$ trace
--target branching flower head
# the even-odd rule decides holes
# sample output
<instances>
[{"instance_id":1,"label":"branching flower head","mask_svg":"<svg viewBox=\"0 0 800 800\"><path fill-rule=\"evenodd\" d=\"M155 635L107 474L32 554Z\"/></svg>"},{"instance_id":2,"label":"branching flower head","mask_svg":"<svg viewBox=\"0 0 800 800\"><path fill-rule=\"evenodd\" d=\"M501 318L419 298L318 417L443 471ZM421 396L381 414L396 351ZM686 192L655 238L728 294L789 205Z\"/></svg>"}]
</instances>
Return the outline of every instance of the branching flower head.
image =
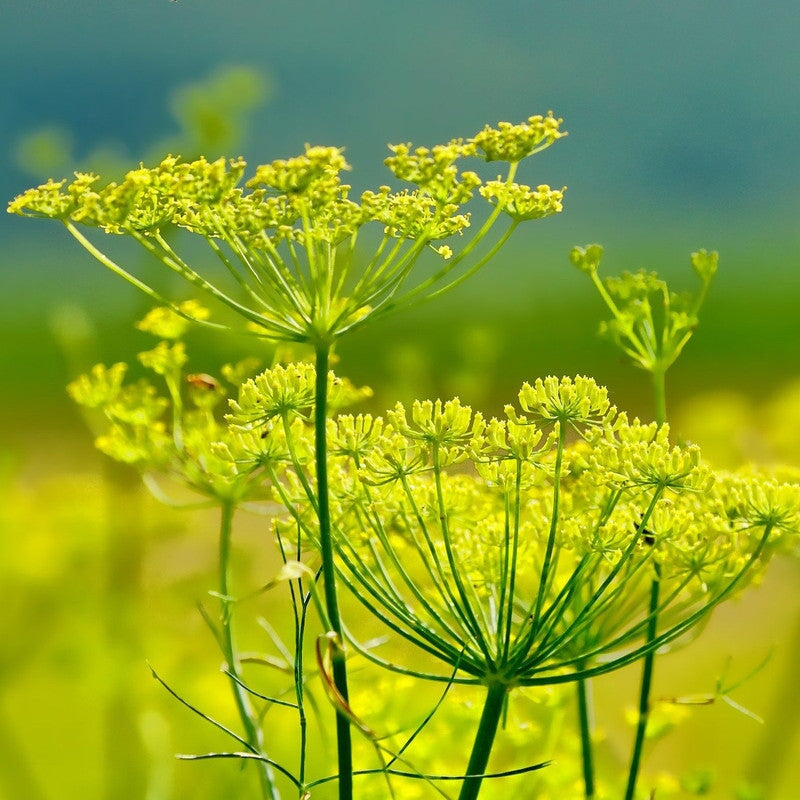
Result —
<instances>
[{"instance_id":1,"label":"branching flower head","mask_svg":"<svg viewBox=\"0 0 800 800\"><path fill-rule=\"evenodd\" d=\"M574 378L550 376L544 379L537 379L533 385L525 383L519 393L519 401L520 407L530 420L543 424L559 424L563 426L582 427L589 427L600 424L615 414L615 410L609 402L606 388L597 385L593 379L582 376ZM517 417L512 407L508 407L505 412L512 418Z\"/></svg>"},{"instance_id":2,"label":"branching flower head","mask_svg":"<svg viewBox=\"0 0 800 800\"><path fill-rule=\"evenodd\" d=\"M417 441L434 450L436 460L444 459L444 463L455 463L467 457L467 446L483 431L484 421L480 414L474 415L471 408L463 405L457 398L444 403L440 400L432 401L414 401L411 412L411 420L407 420L407 413L402 404L398 403L394 410L387 414L394 430L411 441Z\"/></svg>"},{"instance_id":3,"label":"branching flower head","mask_svg":"<svg viewBox=\"0 0 800 800\"><path fill-rule=\"evenodd\" d=\"M754 475L741 475L727 476L721 487L721 500L729 517L741 520L746 526L761 529L768 527L787 533L797 533L800 525L800 486L796 483L781 483L771 478L759 479Z\"/></svg>"},{"instance_id":4,"label":"branching flower head","mask_svg":"<svg viewBox=\"0 0 800 800\"><path fill-rule=\"evenodd\" d=\"M603 466L610 478L614 476L621 486L682 491L708 491L714 483L710 473L701 463L699 448L693 445L679 447L669 444L669 425L659 426L655 423L643 424L637 419L629 423L626 414L620 414L611 426L597 431L591 438L592 451L588 457L595 467Z\"/></svg>"},{"instance_id":5,"label":"branching flower head","mask_svg":"<svg viewBox=\"0 0 800 800\"><path fill-rule=\"evenodd\" d=\"M340 414L334 419L329 420L328 429L328 442L332 453L350 459L355 466L359 466L365 458L377 448L384 431L384 421L380 418L376 418L368 414L360 414L355 416L351 414Z\"/></svg>"},{"instance_id":6,"label":"branching flower head","mask_svg":"<svg viewBox=\"0 0 800 800\"><path fill-rule=\"evenodd\" d=\"M303 154L257 167L252 177L244 181L245 162L241 159L184 162L170 155L152 169L142 166L127 173L121 182L102 185L97 175L78 174L73 182L51 182L23 193L8 206L9 213L62 220L71 234L102 263L175 313L209 325L223 326L168 301L160 290L137 277L103 253L77 226L130 236L170 271L241 316L256 334L270 339L311 343L318 351L329 350L338 337L399 305L433 296L460 282L487 262L520 222L560 212L563 194L540 185L535 191L511 181L519 161L561 138L560 121L549 115L518 125L501 123L466 141L458 140L428 148L394 144L386 164L411 189L364 191L359 201L350 197L350 186L342 182L341 173L350 168L340 148L307 145ZM511 162L506 182L491 182L483 193L495 206L488 219L468 241L455 242L471 225L467 206L482 181L475 171L461 168L464 160L475 156ZM206 240L210 256L231 276L227 286L180 254L181 241L165 235L176 227ZM371 257L355 256L361 233L371 225L384 233ZM505 211L510 217L510 226L482 256L476 256L477 247ZM418 260L427 252L436 253L441 267L415 283L411 275Z\"/></svg>"},{"instance_id":7,"label":"branching flower head","mask_svg":"<svg viewBox=\"0 0 800 800\"><path fill-rule=\"evenodd\" d=\"M416 402L409 411L400 405L381 418L345 416L328 422L332 449L332 512L342 578L368 608L405 638L459 670L459 680L481 682L490 679L518 685L560 682L617 668L684 634L763 565L765 543L774 533L762 526L757 535L746 534L759 508L762 521L773 518L786 527L796 522L796 489L753 486L734 503L723 479L718 490L695 447L680 448L670 444L668 427L632 422L615 413L604 390L587 378L537 380L520 390L520 412L508 411L508 420L485 420L457 400ZM650 583L656 573L662 584L658 637L646 639ZM315 538L314 521L295 494L284 493L310 542ZM542 427L574 427L582 436L574 445Z\"/></svg>"},{"instance_id":8,"label":"branching flower head","mask_svg":"<svg viewBox=\"0 0 800 800\"><path fill-rule=\"evenodd\" d=\"M482 183L476 172L468 171L459 172L457 163L460 159L475 155L476 149L474 145L460 140L454 140L445 145L437 145L432 148L418 147L413 149L410 143L390 146L393 155L386 159L385 163L397 178L416 185L433 199L438 206L445 206L449 204L462 205L472 197L472 191Z\"/></svg>"},{"instance_id":9,"label":"branching flower head","mask_svg":"<svg viewBox=\"0 0 800 800\"><path fill-rule=\"evenodd\" d=\"M183 338L189 324L184 317L168 308L160 307L150 311L136 327L162 337L154 348L139 354L138 361L160 380L154 382L145 378L129 383L124 382L128 367L121 363L108 368L98 365L69 385L68 392L77 403L101 415L96 446L112 458L131 465L148 477L150 486L155 486L158 475L183 484L205 497L217 500L239 500L264 496L264 491L251 476L252 469L242 467L229 453L235 447L234 436L215 412L222 404L226 391L221 381L205 373L187 374L184 369L188 359ZM178 306L180 311L203 317L208 311L193 300ZM235 366L226 370L231 374L239 371ZM247 372L254 366L241 365Z\"/></svg>"},{"instance_id":10,"label":"branching flower head","mask_svg":"<svg viewBox=\"0 0 800 800\"><path fill-rule=\"evenodd\" d=\"M279 194L288 196L317 195L326 189L335 191L341 184L339 176L342 171L351 169L340 148L313 146L307 146L304 154L296 157L284 160L277 160L267 165L262 165L257 168L254 176L246 183L249 188L264 186L275 191Z\"/></svg>"},{"instance_id":11,"label":"branching flower head","mask_svg":"<svg viewBox=\"0 0 800 800\"><path fill-rule=\"evenodd\" d=\"M566 187L559 190L552 190L549 185L543 184L532 190L530 186L497 180L488 182L481 187L481 194L487 199L502 206L506 214L516 221L520 221L543 218L561 212L563 208L563 198Z\"/></svg>"},{"instance_id":12,"label":"branching flower head","mask_svg":"<svg viewBox=\"0 0 800 800\"><path fill-rule=\"evenodd\" d=\"M555 118L550 111L547 116L536 115L529 118L526 122L515 125L507 122L500 122L496 128L487 127L471 140L483 153L487 161L506 161L512 163L517 163L526 157L547 147L558 139L567 134L559 129L563 120Z\"/></svg>"},{"instance_id":13,"label":"branching flower head","mask_svg":"<svg viewBox=\"0 0 800 800\"><path fill-rule=\"evenodd\" d=\"M589 276L611 313L611 318L601 323L600 331L630 357L635 365L655 375L664 373L676 360L698 325L698 314L718 266L718 253L701 250L691 254L691 266L701 283L699 290L692 294L678 294L671 291L667 285L656 273L640 270L635 273L624 272L620 277L601 278L598 272L604 249L599 245L592 244L584 247L574 247L570 254L570 260L578 269Z\"/></svg>"},{"instance_id":14,"label":"branching flower head","mask_svg":"<svg viewBox=\"0 0 800 800\"><path fill-rule=\"evenodd\" d=\"M316 373L313 365L304 361L285 366L277 365L244 382L240 388L238 400L230 400L231 413L227 418L229 423L238 430L250 430L262 426L276 417L290 422L296 418L307 421L312 417L315 400L315 389ZM357 389L348 381L337 377L331 371L328 376L328 396L331 407L335 409L351 404L371 395L371 390L367 388Z\"/></svg>"}]
</instances>

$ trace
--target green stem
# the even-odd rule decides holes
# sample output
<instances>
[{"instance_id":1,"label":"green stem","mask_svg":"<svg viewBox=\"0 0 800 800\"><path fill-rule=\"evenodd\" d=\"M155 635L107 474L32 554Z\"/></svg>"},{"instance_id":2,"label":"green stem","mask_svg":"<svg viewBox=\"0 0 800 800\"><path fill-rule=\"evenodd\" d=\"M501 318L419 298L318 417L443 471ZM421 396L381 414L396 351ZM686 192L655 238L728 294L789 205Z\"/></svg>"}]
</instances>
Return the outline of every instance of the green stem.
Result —
<instances>
[{"instance_id":1,"label":"green stem","mask_svg":"<svg viewBox=\"0 0 800 800\"><path fill-rule=\"evenodd\" d=\"M624 800L633 800L637 783L650 707L650 699L656 648L652 647L644 656L639 699L638 720ZM649 618L647 629L646 640L648 644L655 640L657 632L657 610L659 602L660 582L660 570L656 564L656 575L652 582L649 607Z\"/></svg>"},{"instance_id":2,"label":"green stem","mask_svg":"<svg viewBox=\"0 0 800 800\"><path fill-rule=\"evenodd\" d=\"M545 597L550 581L551 562L553 557L559 514L560 483L564 448L565 444L565 423L561 420L558 424L558 438L553 487L553 502L549 534L542 566L536 603L532 618L531 631L538 633L541 620L541 615Z\"/></svg>"},{"instance_id":3,"label":"green stem","mask_svg":"<svg viewBox=\"0 0 800 800\"><path fill-rule=\"evenodd\" d=\"M245 734L245 738L252 748L254 753L263 754L263 736L246 691L243 687L231 611L230 582L230 554L233 517L236 505L232 500L222 501L219 540L219 590L222 614L220 639L229 674L229 680L235 703ZM274 784L274 778L271 768L265 760L258 764L262 795L265 800L280 800L280 795Z\"/></svg>"},{"instance_id":4,"label":"green stem","mask_svg":"<svg viewBox=\"0 0 800 800\"><path fill-rule=\"evenodd\" d=\"M458 800L475 800L478 796L483 778L488 762L501 716L508 688L504 682L498 682L489 684L485 703L474 742L472 751L467 768L467 776L462 785Z\"/></svg>"},{"instance_id":5,"label":"green stem","mask_svg":"<svg viewBox=\"0 0 800 800\"><path fill-rule=\"evenodd\" d=\"M656 651L657 647L653 647L647 651L643 659L637 726L629 771L625 800L633 800L639 771L650 708L650 697ZM660 427L666 423L666 406L665 369L659 366L652 369L656 424ZM651 585L649 612L646 636L646 644L652 643L657 634L657 614L660 590L660 567L656 564L654 578Z\"/></svg>"},{"instance_id":6,"label":"green stem","mask_svg":"<svg viewBox=\"0 0 800 800\"><path fill-rule=\"evenodd\" d=\"M595 796L593 754L591 736L591 685L587 679L582 678L577 681L577 690L580 734L581 738L582 762L582 768L586 800L592 800Z\"/></svg>"},{"instance_id":7,"label":"green stem","mask_svg":"<svg viewBox=\"0 0 800 800\"><path fill-rule=\"evenodd\" d=\"M315 417L315 453L317 480L319 534L325 604L332 631L337 635L339 646L332 648L332 668L334 685L344 701L348 702L347 674L341 622L338 603L329 504L327 449L327 399L330 344L317 344L316 353ZM337 750L340 800L353 800L353 774L351 733L349 720L343 709L337 709L336 725L337 737Z\"/></svg>"},{"instance_id":8,"label":"green stem","mask_svg":"<svg viewBox=\"0 0 800 800\"><path fill-rule=\"evenodd\" d=\"M666 421L666 400L665 377L666 369L660 367L652 369L652 375L655 406L655 420L660 428Z\"/></svg>"}]
</instances>

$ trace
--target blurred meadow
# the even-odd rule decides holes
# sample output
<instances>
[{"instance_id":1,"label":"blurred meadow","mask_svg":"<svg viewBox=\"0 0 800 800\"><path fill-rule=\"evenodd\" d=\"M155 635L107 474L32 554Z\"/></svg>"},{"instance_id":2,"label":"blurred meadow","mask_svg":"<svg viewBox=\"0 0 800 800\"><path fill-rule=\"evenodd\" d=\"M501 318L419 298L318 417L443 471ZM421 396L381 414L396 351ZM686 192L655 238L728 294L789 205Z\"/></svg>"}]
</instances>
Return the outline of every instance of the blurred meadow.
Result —
<instances>
[{"instance_id":1,"label":"blurred meadow","mask_svg":"<svg viewBox=\"0 0 800 800\"><path fill-rule=\"evenodd\" d=\"M452 396L497 414L523 381L546 375L592 374L630 414L652 419L647 381L595 334L604 311L589 282L567 260L572 245L604 244L604 274L653 269L678 288L692 288L689 254L701 247L720 251L720 266L695 336L668 377L668 413L677 438L699 443L707 460L722 468L745 463L800 467L800 80L800 14L791 0L642 3L436 2L213 0L31 0L1 0L0 193L8 201L29 186L86 169L112 176L171 152L188 158L244 155L250 167L301 152L304 143L345 146L355 192L391 181L383 162L388 141L427 145L473 134L486 124L554 111L570 136L524 166L520 182L567 187L564 214L524 227L488 267L443 299L396 316L346 340L336 371L375 389L372 411L417 397ZM96 362L130 361L150 343L132 324L150 308L146 299L98 265L55 223L0 215L0 575L5 589L0 621L0 798L105 800L245 797L250 774L232 763L183 763L174 754L220 749L219 736L151 680L149 666L212 716L234 723L219 656L197 608L214 584L216 523L203 510L175 511L153 500L133 473L94 452L90 425L65 395L65 384ZM716 614L701 638L659 662L655 695L668 698L711 693L714 703L673 706L692 714L647 752L645 772L691 776L662 796L746 800L742 782L764 787L763 800L792 800L800 795L800 701L795 678L800 660L800 556L775 559L763 584ZM606 763L622 760L632 733L623 711L635 703L635 671L596 681ZM253 586L266 582L280 563L256 515L237 529L236 570ZM193 366L205 373L248 353L249 341L198 333L192 341ZM376 676L362 702L402 726L411 712ZM527 739L508 733L509 765L538 760L536 730ZM761 723L714 695L716 679L727 670L730 685L762 666L731 695ZM447 720L477 713L465 691L440 721L443 740L457 739ZM255 612L281 622L282 609L261 598ZM256 625L242 633L253 650L263 647L264 630ZM413 708L421 713L436 699L435 688ZM526 697L521 702L560 705L559 699ZM128 255L147 272L139 250Z\"/></svg>"}]
</instances>

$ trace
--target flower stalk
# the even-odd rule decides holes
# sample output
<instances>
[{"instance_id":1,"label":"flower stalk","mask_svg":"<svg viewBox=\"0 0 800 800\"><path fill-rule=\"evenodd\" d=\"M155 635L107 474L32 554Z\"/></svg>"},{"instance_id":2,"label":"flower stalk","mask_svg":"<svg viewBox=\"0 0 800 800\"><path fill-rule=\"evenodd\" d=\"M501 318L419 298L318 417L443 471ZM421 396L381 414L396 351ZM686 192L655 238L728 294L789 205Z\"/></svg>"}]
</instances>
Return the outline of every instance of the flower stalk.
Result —
<instances>
[{"instance_id":1,"label":"flower stalk","mask_svg":"<svg viewBox=\"0 0 800 800\"><path fill-rule=\"evenodd\" d=\"M667 370L676 361L698 324L698 314L718 267L718 253L702 250L691 254L691 265L701 284L694 295L680 296L670 291L668 285L653 272L624 273L621 277L602 280L598 274L603 251L599 244L573 248L570 261L589 277L611 314L611 319L601 324L601 333L609 337L632 361L634 365L649 372L652 384L656 427L662 428L667 420L665 379ZM650 591L645 641L646 650L643 656L638 705L638 716L626 786L625 800L633 800L638 779L651 704L651 694L656 654L661 576L660 565L656 561ZM583 738L584 761L590 743Z\"/></svg>"},{"instance_id":2,"label":"flower stalk","mask_svg":"<svg viewBox=\"0 0 800 800\"><path fill-rule=\"evenodd\" d=\"M225 659L231 689L244 734L252 752L260 755L264 754L263 743L263 732L258 724L254 710L244 686L240 669L239 654L234 629L232 606L230 565L231 543L234 516L236 507L234 501L226 500L221 503L220 516L218 565L219 573L219 595L221 611L220 630L220 641ZM268 761L258 761L258 768L261 791L264 800L280 800L280 795L274 783L274 776Z\"/></svg>"},{"instance_id":3,"label":"flower stalk","mask_svg":"<svg viewBox=\"0 0 800 800\"><path fill-rule=\"evenodd\" d=\"M581 766L584 789L585 800L592 800L595 796L595 786L592 739L591 688L591 683L588 679L579 678L576 683L578 706L578 723L581 745Z\"/></svg>"},{"instance_id":4,"label":"flower stalk","mask_svg":"<svg viewBox=\"0 0 800 800\"><path fill-rule=\"evenodd\" d=\"M647 725L650 716L651 704L651 695L656 648L649 650L643 658L638 707L638 717L625 793L624 800L634 800L639 773ZM656 564L654 577L651 584L646 642L651 644L656 640L660 587L659 570Z\"/></svg>"},{"instance_id":5,"label":"flower stalk","mask_svg":"<svg viewBox=\"0 0 800 800\"><path fill-rule=\"evenodd\" d=\"M332 649L332 673L335 687L344 702L348 703L349 697L344 639L339 607L330 514L330 498L328 482L328 451L327 438L328 376L329 346L319 345L316 351L316 368L314 418L314 432L319 534L319 544L322 563L322 576L327 617L338 642ZM353 796L353 778L352 739L350 721L342 709L336 708L337 756L340 800L350 800Z\"/></svg>"},{"instance_id":6,"label":"flower stalk","mask_svg":"<svg viewBox=\"0 0 800 800\"><path fill-rule=\"evenodd\" d=\"M643 656L638 705L638 716L626 786L625 800L634 800L651 707L651 697L653 678L657 648L653 647ZM665 370L658 364L653 364L651 371L654 393L655 417L656 424L660 429L666 422L666 397ZM646 636L646 642L651 643L656 640L660 590L660 568L657 562L654 566L654 575L651 585Z\"/></svg>"},{"instance_id":7,"label":"flower stalk","mask_svg":"<svg viewBox=\"0 0 800 800\"><path fill-rule=\"evenodd\" d=\"M466 776L462 784L458 800L475 800L478 796L491 752L508 693L508 686L501 681L490 682L487 688L487 693L466 772Z\"/></svg>"}]
</instances>

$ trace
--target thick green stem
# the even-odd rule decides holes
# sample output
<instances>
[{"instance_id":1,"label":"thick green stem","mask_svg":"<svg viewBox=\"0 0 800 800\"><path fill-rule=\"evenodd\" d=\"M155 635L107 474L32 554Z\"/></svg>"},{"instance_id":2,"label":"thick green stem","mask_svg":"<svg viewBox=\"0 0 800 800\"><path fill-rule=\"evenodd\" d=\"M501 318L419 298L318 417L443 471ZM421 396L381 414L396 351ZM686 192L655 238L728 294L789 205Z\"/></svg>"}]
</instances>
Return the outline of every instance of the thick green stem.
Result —
<instances>
[{"instance_id":1,"label":"thick green stem","mask_svg":"<svg viewBox=\"0 0 800 800\"><path fill-rule=\"evenodd\" d=\"M221 505L221 515L219 541L219 590L221 606L221 633L220 640L229 675L231 689L246 739L255 754L263 754L263 734L257 723L255 714L246 691L243 687L231 611L231 598L229 593L230 579L230 554L233 516L235 511L235 502L228 500ZM263 798L267 800L280 800L280 795L274 784L274 778L270 766L265 762L259 762L259 774Z\"/></svg>"},{"instance_id":2,"label":"thick green stem","mask_svg":"<svg viewBox=\"0 0 800 800\"><path fill-rule=\"evenodd\" d=\"M334 558L329 506L327 450L327 407L329 344L317 345L316 354L315 418L315 453L317 481L319 536L326 610L331 627L338 639L338 646L332 648L332 667L334 686L344 701L348 702L347 672L336 586ZM353 800L353 780L352 749L350 722L343 709L337 709L336 723L337 737L337 751L340 800Z\"/></svg>"},{"instance_id":3,"label":"thick green stem","mask_svg":"<svg viewBox=\"0 0 800 800\"><path fill-rule=\"evenodd\" d=\"M588 680L582 678L577 681L577 690L579 725L581 739L582 761L582 769L586 800L592 800L595 796L593 754L591 736L591 685Z\"/></svg>"},{"instance_id":4,"label":"thick green stem","mask_svg":"<svg viewBox=\"0 0 800 800\"><path fill-rule=\"evenodd\" d=\"M638 720L627 784L624 800L633 800L637 783L650 707L650 699L656 648L652 648L644 655L640 692L638 714ZM647 643L653 642L657 633L657 613L660 589L660 579L659 570L656 565L656 576L652 582L649 607L649 618L647 628Z\"/></svg>"},{"instance_id":5,"label":"thick green stem","mask_svg":"<svg viewBox=\"0 0 800 800\"><path fill-rule=\"evenodd\" d=\"M502 682L489 684L485 703L474 742L466 773L468 777L463 782L458 800L475 800L478 796L483 778L481 776L485 773L501 716L508 688L506 684Z\"/></svg>"}]
</instances>

